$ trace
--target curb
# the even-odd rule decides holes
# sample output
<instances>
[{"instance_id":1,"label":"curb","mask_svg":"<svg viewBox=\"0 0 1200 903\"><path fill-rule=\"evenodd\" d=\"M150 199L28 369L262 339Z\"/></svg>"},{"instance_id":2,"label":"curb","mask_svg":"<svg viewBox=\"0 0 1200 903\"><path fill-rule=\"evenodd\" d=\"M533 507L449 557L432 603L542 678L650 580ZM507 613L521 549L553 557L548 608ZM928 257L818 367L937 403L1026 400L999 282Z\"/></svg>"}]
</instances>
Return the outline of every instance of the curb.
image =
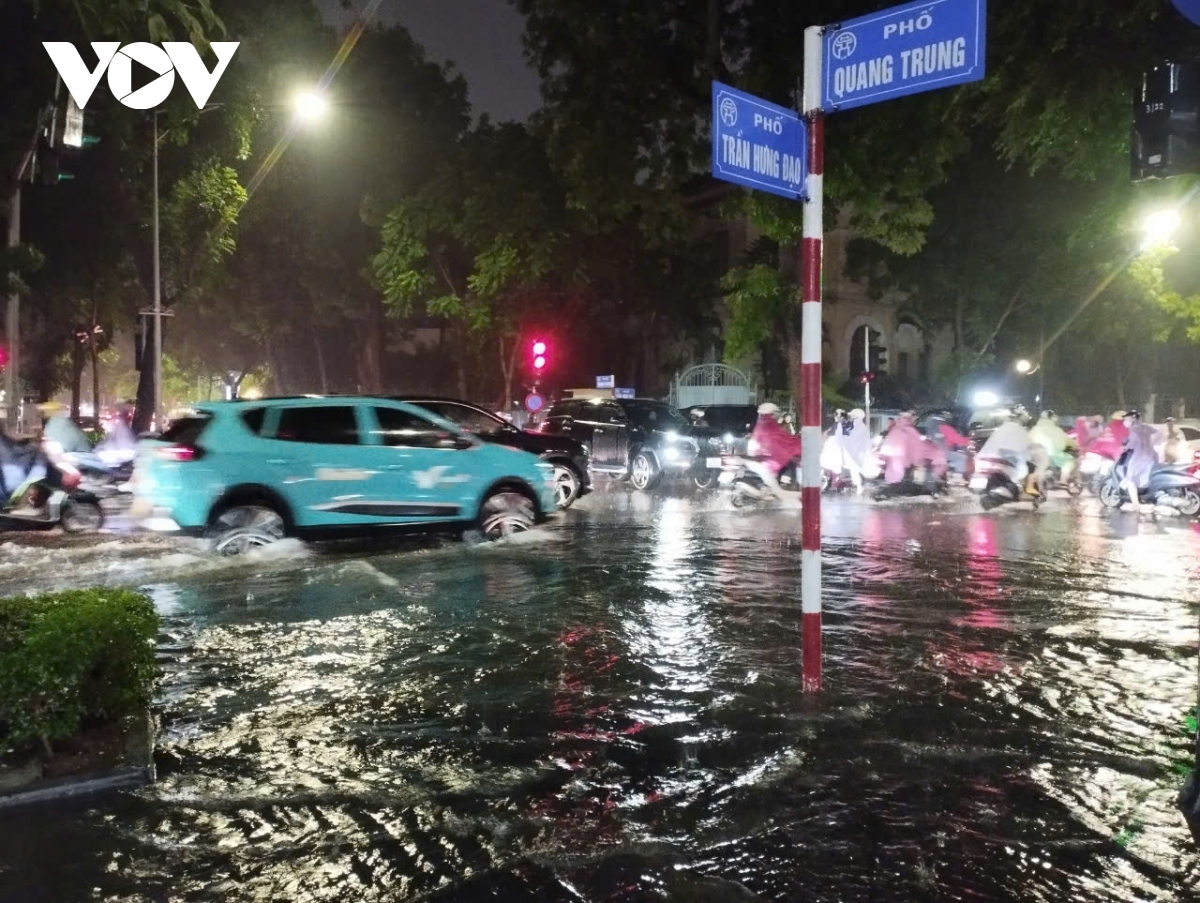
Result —
<instances>
[{"instance_id":1,"label":"curb","mask_svg":"<svg viewBox=\"0 0 1200 903\"><path fill-rule=\"evenodd\" d=\"M155 767L151 765L147 767L121 767L99 777L79 778L66 778L45 782L36 788L0 796L0 810L44 802L64 800L107 791L137 788L153 782L155 778Z\"/></svg>"}]
</instances>

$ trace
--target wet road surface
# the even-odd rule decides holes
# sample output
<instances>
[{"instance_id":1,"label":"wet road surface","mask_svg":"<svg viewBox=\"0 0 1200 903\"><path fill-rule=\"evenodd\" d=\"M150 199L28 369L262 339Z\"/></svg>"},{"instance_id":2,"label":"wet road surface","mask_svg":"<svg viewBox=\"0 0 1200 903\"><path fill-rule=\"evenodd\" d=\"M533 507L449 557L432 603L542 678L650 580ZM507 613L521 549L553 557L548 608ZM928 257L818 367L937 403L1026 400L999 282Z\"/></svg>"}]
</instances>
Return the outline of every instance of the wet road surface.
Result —
<instances>
[{"instance_id":1,"label":"wet road surface","mask_svg":"<svg viewBox=\"0 0 1200 903\"><path fill-rule=\"evenodd\" d=\"M826 508L825 690L818 698L800 693L799 530L795 513L736 512L704 499L635 497L619 492L591 497L554 526L515 543L476 549L453 543L385 549L284 546L253 562L215 561L199 548L152 538L112 537L98 547L48 538L0 544L0 592L95 582L144 587L165 615L158 785L58 808L0 814L0 901L311 901L1190 900L1200 875L1196 853L1173 803L1189 754L1188 718L1196 702L1200 536L1191 523L1102 514L1093 500L981 515L971 501L874 505L838 498Z\"/></svg>"}]
</instances>

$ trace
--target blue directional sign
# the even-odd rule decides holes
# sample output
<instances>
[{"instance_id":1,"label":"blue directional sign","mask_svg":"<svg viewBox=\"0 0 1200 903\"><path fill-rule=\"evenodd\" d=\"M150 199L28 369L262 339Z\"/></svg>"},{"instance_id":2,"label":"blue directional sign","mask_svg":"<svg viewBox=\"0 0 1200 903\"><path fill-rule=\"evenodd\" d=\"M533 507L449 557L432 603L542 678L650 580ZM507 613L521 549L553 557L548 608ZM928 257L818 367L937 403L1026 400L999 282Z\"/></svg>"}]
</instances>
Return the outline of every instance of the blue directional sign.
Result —
<instances>
[{"instance_id":1,"label":"blue directional sign","mask_svg":"<svg viewBox=\"0 0 1200 903\"><path fill-rule=\"evenodd\" d=\"M921 92L981 80L985 74L986 0L921 0L828 27L824 34L822 106L826 112L848 109Z\"/></svg>"},{"instance_id":2,"label":"blue directional sign","mask_svg":"<svg viewBox=\"0 0 1200 903\"><path fill-rule=\"evenodd\" d=\"M795 112L714 81L712 87L712 172L716 178L793 199L806 197L807 159L807 123Z\"/></svg>"},{"instance_id":3,"label":"blue directional sign","mask_svg":"<svg viewBox=\"0 0 1200 903\"><path fill-rule=\"evenodd\" d=\"M1194 24L1200 25L1200 0L1173 0L1175 7L1187 18Z\"/></svg>"},{"instance_id":4,"label":"blue directional sign","mask_svg":"<svg viewBox=\"0 0 1200 903\"><path fill-rule=\"evenodd\" d=\"M634 399L637 397L635 388L614 388L613 393L615 399Z\"/></svg>"}]
</instances>

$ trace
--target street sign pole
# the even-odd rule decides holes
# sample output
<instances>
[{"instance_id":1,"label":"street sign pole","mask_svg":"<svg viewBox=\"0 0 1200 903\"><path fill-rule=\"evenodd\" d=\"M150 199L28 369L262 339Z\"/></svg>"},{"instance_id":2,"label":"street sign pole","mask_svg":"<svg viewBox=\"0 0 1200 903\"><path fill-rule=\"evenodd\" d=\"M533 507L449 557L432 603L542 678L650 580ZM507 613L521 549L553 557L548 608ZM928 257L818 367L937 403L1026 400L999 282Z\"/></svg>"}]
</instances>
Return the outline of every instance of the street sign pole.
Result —
<instances>
[{"instance_id":1,"label":"street sign pole","mask_svg":"<svg viewBox=\"0 0 1200 903\"><path fill-rule=\"evenodd\" d=\"M865 329L864 344L864 373L871 374L870 347L870 338L871 332L869 324ZM868 376L864 381L865 411L865 418L869 436L870 433L870 420L871 400L870 379Z\"/></svg>"},{"instance_id":2,"label":"street sign pole","mask_svg":"<svg viewBox=\"0 0 1200 903\"><path fill-rule=\"evenodd\" d=\"M821 90L822 82L823 26L811 26L805 29L802 111L808 122L807 199L804 210L802 236L801 375L801 438L802 444L801 481L802 516L801 585L802 621L802 681L805 692L820 691L822 679L821 510L822 331L822 298L824 123Z\"/></svg>"}]
</instances>

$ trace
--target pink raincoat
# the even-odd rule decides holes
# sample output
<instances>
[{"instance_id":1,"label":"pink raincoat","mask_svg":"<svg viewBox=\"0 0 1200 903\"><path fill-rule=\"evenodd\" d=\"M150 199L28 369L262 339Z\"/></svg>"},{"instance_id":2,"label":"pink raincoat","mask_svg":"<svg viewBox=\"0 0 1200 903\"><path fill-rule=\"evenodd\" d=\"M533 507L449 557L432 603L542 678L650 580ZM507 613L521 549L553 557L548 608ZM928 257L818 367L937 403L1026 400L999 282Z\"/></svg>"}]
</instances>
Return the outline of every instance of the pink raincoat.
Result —
<instances>
[{"instance_id":1,"label":"pink raincoat","mask_svg":"<svg viewBox=\"0 0 1200 903\"><path fill-rule=\"evenodd\" d=\"M909 468L930 458L925 441L910 419L902 418L893 425L884 440L880 449L880 454L886 461L884 477L887 483L894 484L902 481Z\"/></svg>"},{"instance_id":2,"label":"pink raincoat","mask_svg":"<svg viewBox=\"0 0 1200 903\"><path fill-rule=\"evenodd\" d=\"M801 454L801 442L799 437L792 435L770 415L761 415L758 420L751 436L757 456L764 460L765 465L777 476L787 464Z\"/></svg>"},{"instance_id":3,"label":"pink raincoat","mask_svg":"<svg viewBox=\"0 0 1200 903\"><path fill-rule=\"evenodd\" d=\"M1075 439L1076 444L1081 454L1087 450L1092 439L1090 427L1087 417L1077 417L1074 428L1067 434Z\"/></svg>"},{"instance_id":4,"label":"pink raincoat","mask_svg":"<svg viewBox=\"0 0 1200 903\"><path fill-rule=\"evenodd\" d=\"M1129 431L1121 420L1115 420L1110 422L1090 444L1088 451L1101 455L1112 460L1119 458Z\"/></svg>"}]
</instances>

